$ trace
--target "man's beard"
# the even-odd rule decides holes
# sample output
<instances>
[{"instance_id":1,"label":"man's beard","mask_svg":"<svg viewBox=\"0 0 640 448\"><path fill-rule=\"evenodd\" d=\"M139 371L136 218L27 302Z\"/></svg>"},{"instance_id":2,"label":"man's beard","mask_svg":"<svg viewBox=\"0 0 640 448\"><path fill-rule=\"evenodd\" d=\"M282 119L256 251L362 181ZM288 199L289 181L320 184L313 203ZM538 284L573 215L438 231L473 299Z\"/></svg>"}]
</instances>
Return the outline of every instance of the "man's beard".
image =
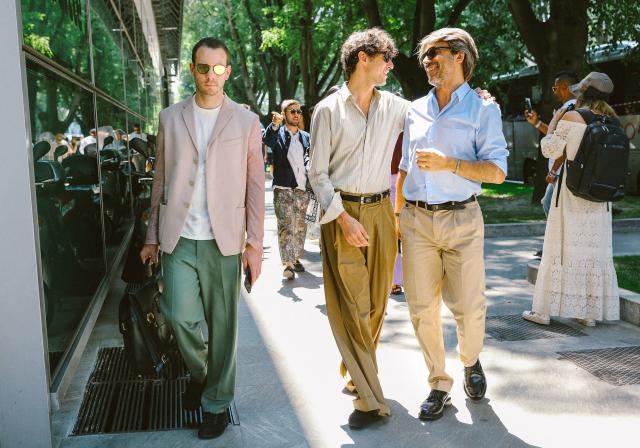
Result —
<instances>
[{"instance_id":1,"label":"man's beard","mask_svg":"<svg viewBox=\"0 0 640 448\"><path fill-rule=\"evenodd\" d=\"M299 119L297 123L295 123L290 120L286 118L285 119L285 124L289 126L293 126L298 127L299 124Z\"/></svg>"}]
</instances>

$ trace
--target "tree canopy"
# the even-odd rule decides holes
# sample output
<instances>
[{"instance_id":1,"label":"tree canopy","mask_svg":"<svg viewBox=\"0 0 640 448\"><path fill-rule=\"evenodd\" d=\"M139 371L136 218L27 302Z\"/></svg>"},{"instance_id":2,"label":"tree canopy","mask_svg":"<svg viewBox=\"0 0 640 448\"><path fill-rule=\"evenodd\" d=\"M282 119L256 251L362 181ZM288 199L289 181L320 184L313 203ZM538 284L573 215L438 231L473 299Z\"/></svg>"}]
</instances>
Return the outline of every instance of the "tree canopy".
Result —
<instances>
[{"instance_id":1,"label":"tree canopy","mask_svg":"<svg viewBox=\"0 0 640 448\"><path fill-rule=\"evenodd\" d=\"M182 56L181 97L193 92L193 84L188 68L192 45L201 37L212 35L226 41L232 52L232 76L227 85L229 94L239 101L249 104L264 117L284 99L294 97L301 99L308 106L313 106L329 88L343 80L338 54L342 43L351 32L378 25L388 31L400 50L387 89L400 91L406 98L413 99L424 95L429 89L425 76L415 57L416 46L420 39L435 29L447 26L465 28L474 38L481 56L472 84L496 89L495 76L534 64L539 64L544 106L551 104L550 85L554 73L561 69L571 69L578 72L585 66L585 52L589 46L626 40L640 41L640 5L634 0L601 2L594 0L533 0L412 0L393 2L368 0L186 0Z\"/></svg>"}]
</instances>

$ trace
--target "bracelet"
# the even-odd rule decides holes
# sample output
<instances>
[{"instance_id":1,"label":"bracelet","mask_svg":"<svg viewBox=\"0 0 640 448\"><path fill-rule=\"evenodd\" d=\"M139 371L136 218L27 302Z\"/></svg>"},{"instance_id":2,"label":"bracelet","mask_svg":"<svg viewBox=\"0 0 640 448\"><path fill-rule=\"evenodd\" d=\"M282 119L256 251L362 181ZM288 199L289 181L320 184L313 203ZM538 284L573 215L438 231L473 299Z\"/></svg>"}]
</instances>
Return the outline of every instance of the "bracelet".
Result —
<instances>
[{"instance_id":1,"label":"bracelet","mask_svg":"<svg viewBox=\"0 0 640 448\"><path fill-rule=\"evenodd\" d=\"M539 129L542 123L541 120L538 120L536 124L534 125L536 129Z\"/></svg>"},{"instance_id":2,"label":"bracelet","mask_svg":"<svg viewBox=\"0 0 640 448\"><path fill-rule=\"evenodd\" d=\"M453 174L457 174L459 170L461 161L461 159L457 159L456 164L455 171L454 169Z\"/></svg>"}]
</instances>

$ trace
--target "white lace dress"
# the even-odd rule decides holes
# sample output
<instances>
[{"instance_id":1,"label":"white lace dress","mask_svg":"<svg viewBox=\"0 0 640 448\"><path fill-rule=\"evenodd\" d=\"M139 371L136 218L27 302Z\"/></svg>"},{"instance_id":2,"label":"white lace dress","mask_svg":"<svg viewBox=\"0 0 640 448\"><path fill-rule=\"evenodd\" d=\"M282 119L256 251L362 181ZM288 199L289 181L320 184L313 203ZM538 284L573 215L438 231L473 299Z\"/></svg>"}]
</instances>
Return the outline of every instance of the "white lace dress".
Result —
<instances>
[{"instance_id":1,"label":"white lace dress","mask_svg":"<svg viewBox=\"0 0 640 448\"><path fill-rule=\"evenodd\" d=\"M561 188L555 187L545 233L543 252L534 292L533 311L541 314L571 318L603 320L619 320L619 296L617 280L612 257L612 225L611 204L587 201L572 194L566 186L566 176L563 176ZM543 138L541 142L542 152L545 157L556 159L566 150L568 160L573 160L586 128L585 124L561 120L553 133Z\"/></svg>"}]
</instances>

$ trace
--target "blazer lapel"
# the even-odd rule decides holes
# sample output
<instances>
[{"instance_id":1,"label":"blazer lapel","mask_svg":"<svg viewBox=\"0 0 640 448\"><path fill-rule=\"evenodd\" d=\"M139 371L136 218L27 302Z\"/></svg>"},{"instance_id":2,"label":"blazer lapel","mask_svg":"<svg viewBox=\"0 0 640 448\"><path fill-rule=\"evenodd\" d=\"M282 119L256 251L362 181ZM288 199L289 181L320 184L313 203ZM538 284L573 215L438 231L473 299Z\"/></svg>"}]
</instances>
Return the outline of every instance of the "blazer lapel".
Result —
<instances>
[{"instance_id":1,"label":"blazer lapel","mask_svg":"<svg viewBox=\"0 0 640 448\"><path fill-rule=\"evenodd\" d=\"M208 145L207 152L210 150L213 144L219 137L221 133L230 121L233 116L233 109L229 99L225 94L219 114L210 139Z\"/></svg>"},{"instance_id":2,"label":"blazer lapel","mask_svg":"<svg viewBox=\"0 0 640 448\"><path fill-rule=\"evenodd\" d=\"M182 111L182 115L187 129L192 142L194 150L198 153L198 145L197 136L195 128L195 112L193 106L193 96L185 101L185 105Z\"/></svg>"}]
</instances>

